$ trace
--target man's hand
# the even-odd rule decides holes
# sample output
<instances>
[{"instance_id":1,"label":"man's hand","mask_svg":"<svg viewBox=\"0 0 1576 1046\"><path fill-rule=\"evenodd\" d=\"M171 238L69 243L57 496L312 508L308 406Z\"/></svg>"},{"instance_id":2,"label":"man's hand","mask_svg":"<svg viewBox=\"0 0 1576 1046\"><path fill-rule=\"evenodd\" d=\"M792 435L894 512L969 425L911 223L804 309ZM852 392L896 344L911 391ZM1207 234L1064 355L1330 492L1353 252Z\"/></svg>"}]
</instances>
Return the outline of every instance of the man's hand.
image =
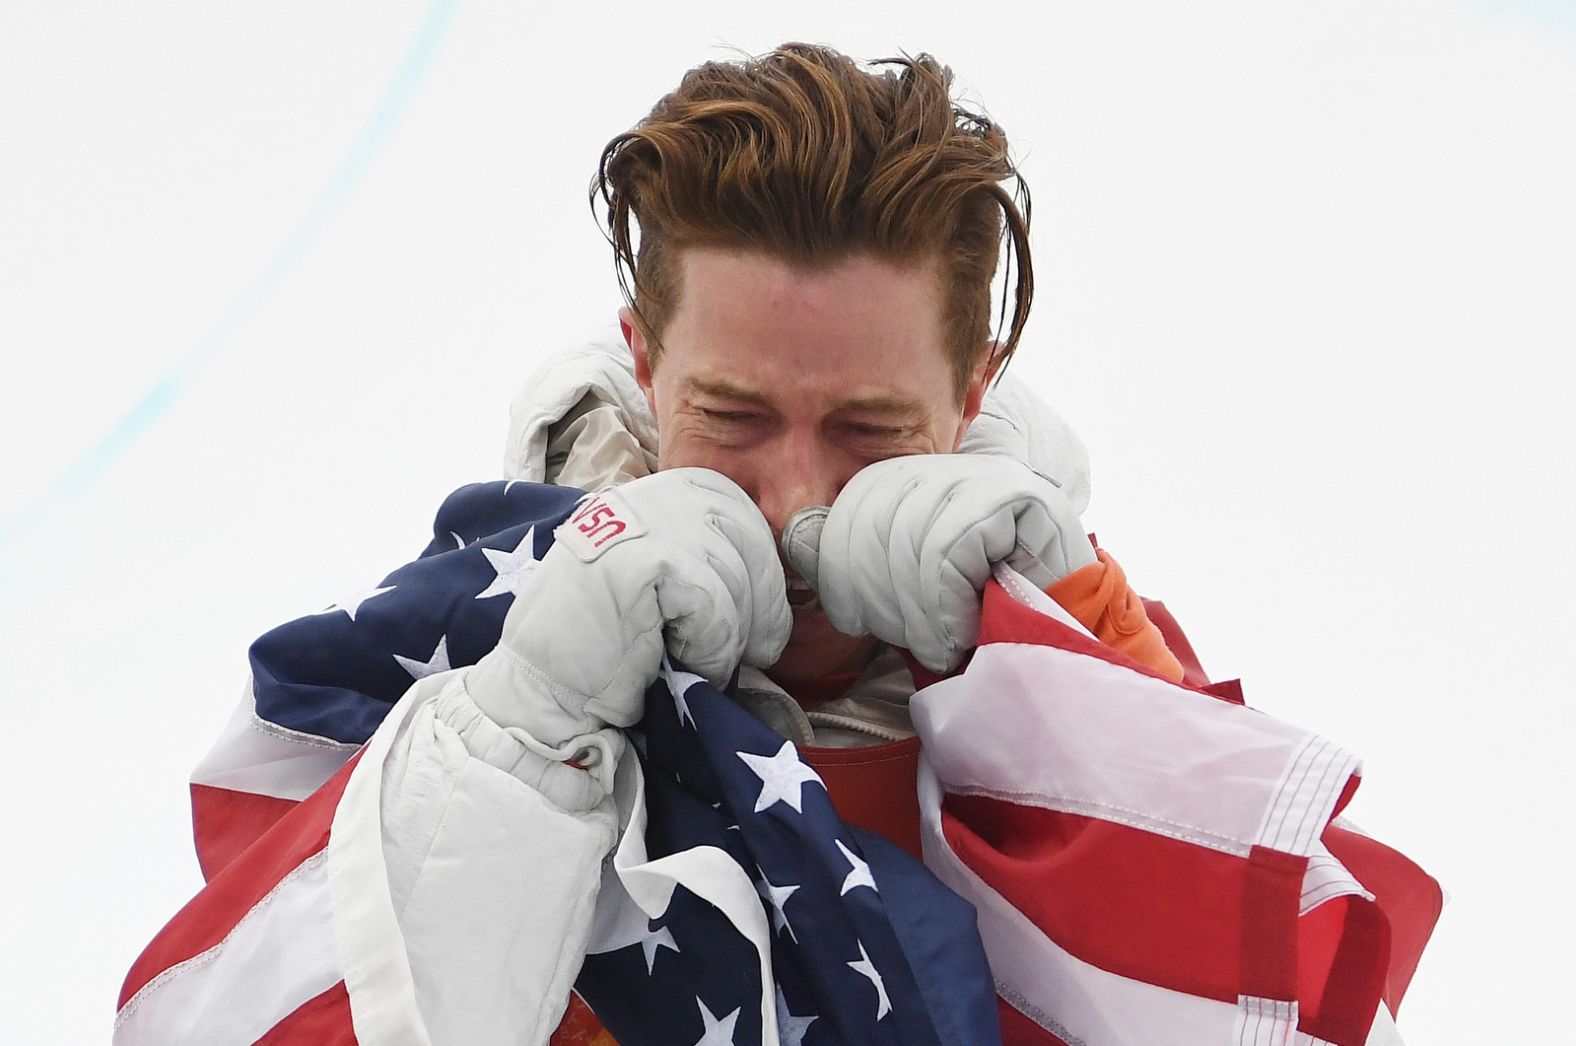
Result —
<instances>
[{"instance_id":1,"label":"man's hand","mask_svg":"<svg viewBox=\"0 0 1576 1046\"><path fill-rule=\"evenodd\" d=\"M1080 522L1055 483L1014 459L986 454L905 455L871 464L854 476L829 508L802 509L786 527L781 544L791 565L816 589L832 627L851 635L868 633L907 650L933 671L950 671L977 642L981 592L995 563L1004 561L1042 589L1097 559Z\"/></svg>"},{"instance_id":2,"label":"man's hand","mask_svg":"<svg viewBox=\"0 0 1576 1046\"><path fill-rule=\"evenodd\" d=\"M780 563L769 525L747 495L730 479L708 469L684 468L662 471L589 496L555 533L555 541L506 615L499 646L480 660L467 679L467 688L479 708L501 726L521 728L550 747L606 726L629 727L642 716L644 691L659 674L664 649L715 684L723 685L740 662L761 668L774 663L788 640L792 622Z\"/></svg>"}]
</instances>

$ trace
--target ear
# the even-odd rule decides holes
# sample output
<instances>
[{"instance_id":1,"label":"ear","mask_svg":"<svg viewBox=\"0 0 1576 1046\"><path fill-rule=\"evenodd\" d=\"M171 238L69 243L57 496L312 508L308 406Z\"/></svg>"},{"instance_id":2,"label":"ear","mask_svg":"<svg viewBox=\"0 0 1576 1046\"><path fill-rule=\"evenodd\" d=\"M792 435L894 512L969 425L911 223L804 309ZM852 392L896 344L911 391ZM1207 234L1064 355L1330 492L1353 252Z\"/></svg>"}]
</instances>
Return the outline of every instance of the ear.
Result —
<instances>
[{"instance_id":1,"label":"ear","mask_svg":"<svg viewBox=\"0 0 1576 1046\"><path fill-rule=\"evenodd\" d=\"M653 380L653 368L648 343L641 325L630 308L626 306L620 309L618 314L621 332L633 358L635 378L645 396L652 415L656 417Z\"/></svg>"},{"instance_id":2,"label":"ear","mask_svg":"<svg viewBox=\"0 0 1576 1046\"><path fill-rule=\"evenodd\" d=\"M981 411L985 392L999 367L1001 343L991 339L975 366L963 397L962 414L955 438L953 451L960 445L968 428Z\"/></svg>"}]
</instances>

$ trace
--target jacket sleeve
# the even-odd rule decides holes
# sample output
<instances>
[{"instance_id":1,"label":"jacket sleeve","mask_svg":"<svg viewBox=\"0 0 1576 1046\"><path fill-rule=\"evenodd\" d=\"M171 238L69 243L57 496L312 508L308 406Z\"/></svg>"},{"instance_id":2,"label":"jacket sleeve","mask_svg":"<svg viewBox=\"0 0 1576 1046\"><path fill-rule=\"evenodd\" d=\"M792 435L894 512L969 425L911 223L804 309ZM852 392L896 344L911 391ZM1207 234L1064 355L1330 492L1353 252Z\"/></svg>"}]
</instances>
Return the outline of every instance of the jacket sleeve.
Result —
<instances>
[{"instance_id":1,"label":"jacket sleeve","mask_svg":"<svg viewBox=\"0 0 1576 1046\"><path fill-rule=\"evenodd\" d=\"M465 488L446 502L428 551L366 592L274 630L252 647L253 680L234 718L193 778L194 826L207 885L159 934L134 964L121 993L115 1042L209 1042L223 1029L272 1042L546 1042L561 1014L585 949L601 862L618 836L620 819L613 783L627 762L615 731L573 740L575 750L596 749L600 758L568 765L564 753L485 719L466 691L468 665L493 649L516 582L549 545L551 530L579 498L578 490L497 483Z\"/></svg>"},{"instance_id":2,"label":"jacket sleeve","mask_svg":"<svg viewBox=\"0 0 1576 1046\"><path fill-rule=\"evenodd\" d=\"M562 1016L587 948L603 858L614 848L621 820L613 781L625 751L623 737L613 729L574 739L561 750L549 748L518 729L502 729L478 710L467 688L467 670L458 670L449 681L414 688L410 709L391 716L387 749L369 745L368 754L379 754L375 831L369 778L362 808L344 816L366 818L366 849L357 854L353 834L344 851L345 899L335 910L352 1003L360 996L383 1013L383 1023L360 1041L401 1040L419 1026L437 1043L546 1043ZM383 957L385 942L399 940L408 963L409 979ZM404 1013L383 1000L409 998ZM566 761L579 752L583 767Z\"/></svg>"},{"instance_id":3,"label":"jacket sleeve","mask_svg":"<svg viewBox=\"0 0 1576 1046\"><path fill-rule=\"evenodd\" d=\"M231 861L164 927L134 964L121 993L114 1040L119 1046L144 1043L205 1043L226 1036L277 1043L546 1043L561 1018L587 946L603 858L613 849L621 820L614 786L625 749L615 730L572 740L576 751L597 750L583 770L520 731L502 729L479 713L466 688L466 668L415 683L362 748L320 788L288 811Z\"/></svg>"},{"instance_id":4,"label":"jacket sleeve","mask_svg":"<svg viewBox=\"0 0 1576 1046\"><path fill-rule=\"evenodd\" d=\"M1173 683L1184 679L1183 664L1167 645L1161 630L1146 613L1144 602L1130 586L1120 565L1104 549L1096 549L1097 561L1070 574L1047 589L1047 594L1071 614L1100 641Z\"/></svg>"}]
</instances>

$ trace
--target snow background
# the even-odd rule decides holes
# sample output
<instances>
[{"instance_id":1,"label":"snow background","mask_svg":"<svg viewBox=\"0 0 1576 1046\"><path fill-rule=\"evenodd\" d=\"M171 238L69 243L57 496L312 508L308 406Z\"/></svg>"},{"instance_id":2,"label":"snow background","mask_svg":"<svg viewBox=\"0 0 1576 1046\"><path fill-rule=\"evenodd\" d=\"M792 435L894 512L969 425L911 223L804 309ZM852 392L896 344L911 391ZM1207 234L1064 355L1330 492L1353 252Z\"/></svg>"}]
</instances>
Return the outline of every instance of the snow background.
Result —
<instances>
[{"instance_id":1,"label":"snow background","mask_svg":"<svg viewBox=\"0 0 1576 1046\"><path fill-rule=\"evenodd\" d=\"M1146 593L1167 599L1216 677L1243 676L1251 703L1333 737L1367 758L1353 817L1436 873L1453 895L1399 1021L1411 1044L1531 1041L1556 1027L1569 974L1570 707L1572 474L1571 357L1576 337L1576 6L1558 0L1048 4L793 5L793 13L734 3L551 5L469 2L100 4L9 0L0 10L0 689L10 750L0 766L7 885L0 893L0 1042L98 1042L108 1037L119 981L142 946L197 887L184 780L239 698L252 637L376 579L421 549L434 508L453 486L498 475L509 398L538 357L618 307L609 254L584 200L598 150L698 62L805 38L866 57L929 49L948 64L1012 137L1034 195L1039 297L1016 370L1058 406L1092 448L1096 495L1087 521Z\"/></svg>"}]
</instances>

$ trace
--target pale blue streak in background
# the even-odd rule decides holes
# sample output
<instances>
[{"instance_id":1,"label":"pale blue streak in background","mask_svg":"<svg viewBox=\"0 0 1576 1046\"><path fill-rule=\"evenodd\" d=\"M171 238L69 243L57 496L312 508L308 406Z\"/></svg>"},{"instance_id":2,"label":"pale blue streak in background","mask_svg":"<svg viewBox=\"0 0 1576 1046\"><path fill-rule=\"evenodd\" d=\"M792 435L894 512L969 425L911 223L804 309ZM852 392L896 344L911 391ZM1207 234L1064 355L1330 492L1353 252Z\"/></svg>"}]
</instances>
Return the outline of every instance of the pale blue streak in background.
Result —
<instances>
[{"instance_id":1,"label":"pale blue streak in background","mask_svg":"<svg viewBox=\"0 0 1576 1046\"><path fill-rule=\"evenodd\" d=\"M102 437L62 471L31 504L25 504L0 521L0 557L23 531L53 510L57 512L112 468L187 392L197 374L232 343L276 295L345 206L396 127L436 57L459 0L434 0L423 16L389 84L336 170L266 263L193 349L154 380L142 396L106 429ZM1576 0L1460 0L1463 6L1523 24L1576 45Z\"/></svg>"},{"instance_id":2,"label":"pale blue streak in background","mask_svg":"<svg viewBox=\"0 0 1576 1046\"><path fill-rule=\"evenodd\" d=\"M434 0L423 16L390 81L363 127L351 142L342 161L263 266L211 328L185 356L156 378L144 394L105 431L102 437L59 474L34 502L25 504L0 521L0 556L32 525L68 504L111 468L187 393L195 377L233 342L234 338L268 305L341 212L397 126L436 57L459 0Z\"/></svg>"},{"instance_id":3,"label":"pale blue streak in background","mask_svg":"<svg viewBox=\"0 0 1576 1046\"><path fill-rule=\"evenodd\" d=\"M1544 31L1553 36L1562 36L1569 44L1576 45L1576 0L1464 0L1465 6L1508 19L1525 23L1530 28Z\"/></svg>"}]
</instances>

